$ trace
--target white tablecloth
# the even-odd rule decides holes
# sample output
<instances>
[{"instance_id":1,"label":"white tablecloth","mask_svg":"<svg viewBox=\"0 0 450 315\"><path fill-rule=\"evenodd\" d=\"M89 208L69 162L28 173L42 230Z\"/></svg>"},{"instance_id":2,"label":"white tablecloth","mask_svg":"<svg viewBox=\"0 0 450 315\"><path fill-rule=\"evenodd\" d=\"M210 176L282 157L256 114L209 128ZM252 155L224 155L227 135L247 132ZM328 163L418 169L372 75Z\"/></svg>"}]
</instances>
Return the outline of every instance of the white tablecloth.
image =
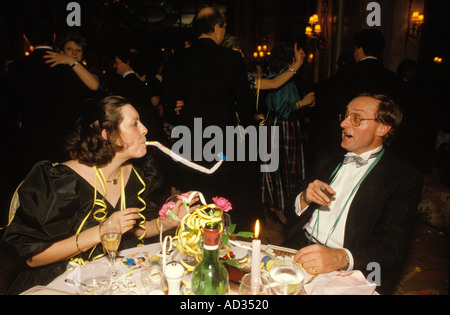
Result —
<instances>
[{"instance_id":1,"label":"white tablecloth","mask_svg":"<svg viewBox=\"0 0 450 315\"><path fill-rule=\"evenodd\" d=\"M376 294L376 285L368 282L360 271L352 271L348 272L334 272L327 274L321 274L315 277L311 283L306 284L312 276L305 272L304 275L304 291L309 295L317 295L327 294L340 295L367 295ZM127 290L110 292L110 294L144 294L145 292L142 288L140 277L140 273L143 269L138 265L130 265L128 262L139 257L143 257L146 252L149 258L156 255L161 251L161 246L159 242L154 244L132 248L118 252L118 258L116 262L116 268L120 269L123 274L120 279L122 287L127 286ZM55 294L60 293L77 294L77 290L73 285L66 282L66 278L70 277L72 271L68 271L57 278L44 288L40 288L40 291L32 290L31 294L39 294L39 292L47 294L51 294L50 290L54 290ZM247 249L232 246L230 249L235 253L237 257L244 257L247 253ZM176 248L171 259L179 262L180 256L180 252ZM264 250L274 247L262 245L262 257L264 254ZM184 279L189 282L190 274L187 274ZM103 257L101 260L109 261L109 257ZM251 243L241 242L246 245L251 247ZM237 292L231 292L231 294L237 294ZM125 264L121 263L123 260Z\"/></svg>"}]
</instances>

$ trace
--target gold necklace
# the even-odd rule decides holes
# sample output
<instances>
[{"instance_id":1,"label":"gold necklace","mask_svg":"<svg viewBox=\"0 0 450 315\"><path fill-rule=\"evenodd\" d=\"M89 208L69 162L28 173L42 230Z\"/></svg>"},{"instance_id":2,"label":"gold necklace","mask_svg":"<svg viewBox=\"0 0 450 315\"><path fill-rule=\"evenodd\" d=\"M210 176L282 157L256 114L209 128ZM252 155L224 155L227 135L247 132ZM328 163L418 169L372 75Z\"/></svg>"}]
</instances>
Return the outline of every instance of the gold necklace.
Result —
<instances>
[{"instance_id":1,"label":"gold necklace","mask_svg":"<svg viewBox=\"0 0 450 315\"><path fill-rule=\"evenodd\" d=\"M115 178L109 181L107 180L104 181L107 183L112 183L113 185L117 185L119 178L120 180L121 173L121 171L118 176L116 177L118 178Z\"/></svg>"}]
</instances>

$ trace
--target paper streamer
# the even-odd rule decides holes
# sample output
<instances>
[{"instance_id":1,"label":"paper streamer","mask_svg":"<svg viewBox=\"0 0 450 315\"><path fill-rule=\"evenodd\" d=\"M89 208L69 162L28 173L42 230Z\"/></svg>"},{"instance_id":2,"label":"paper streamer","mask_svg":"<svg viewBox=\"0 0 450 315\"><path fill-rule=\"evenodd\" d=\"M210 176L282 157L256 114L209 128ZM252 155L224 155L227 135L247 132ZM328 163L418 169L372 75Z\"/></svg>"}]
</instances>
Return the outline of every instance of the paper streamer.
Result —
<instances>
[{"instance_id":1,"label":"paper streamer","mask_svg":"<svg viewBox=\"0 0 450 315\"><path fill-rule=\"evenodd\" d=\"M220 160L210 169L208 169L202 166L192 162L175 153L171 150L165 146L158 142L154 141L147 141L146 144L147 145L155 146L156 147L166 154L170 156L176 161L181 163L191 168L206 174L212 174L217 171L217 169L221 166L223 162L227 158L221 153L219 154Z\"/></svg>"}]
</instances>

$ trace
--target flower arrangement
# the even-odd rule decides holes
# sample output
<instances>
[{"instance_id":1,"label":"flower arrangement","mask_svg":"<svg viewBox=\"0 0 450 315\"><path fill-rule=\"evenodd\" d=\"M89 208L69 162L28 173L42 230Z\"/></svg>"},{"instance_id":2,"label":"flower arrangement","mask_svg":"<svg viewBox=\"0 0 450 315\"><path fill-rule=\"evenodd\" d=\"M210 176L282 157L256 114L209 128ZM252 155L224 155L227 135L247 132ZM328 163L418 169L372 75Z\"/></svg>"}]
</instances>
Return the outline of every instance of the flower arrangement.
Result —
<instances>
[{"instance_id":1,"label":"flower arrangement","mask_svg":"<svg viewBox=\"0 0 450 315\"><path fill-rule=\"evenodd\" d=\"M228 200L222 197L216 197L212 198L213 203L207 204L203 195L199 192L194 192L189 195L185 194L177 195L177 199L182 200L187 213L181 220L171 211L175 206L175 202L171 201L164 204L159 212L161 220L164 221L167 216L180 222L173 240L173 245L177 247L181 253L189 257L195 258L195 264L200 262L202 253L201 242L203 235L204 228L207 223L220 223L220 227L219 232L222 236L222 243L221 252L224 252L227 258L225 262L233 266L238 267L238 262L228 258L233 257L230 255L228 243L230 237L242 237L247 238L252 236L253 232L242 232L234 233L237 224L227 225L225 218L229 215L226 213L232 210L232 205ZM191 200L198 194L202 205L191 212L190 207ZM195 267L188 263L189 259L181 260L181 262L188 271L192 271Z\"/></svg>"}]
</instances>

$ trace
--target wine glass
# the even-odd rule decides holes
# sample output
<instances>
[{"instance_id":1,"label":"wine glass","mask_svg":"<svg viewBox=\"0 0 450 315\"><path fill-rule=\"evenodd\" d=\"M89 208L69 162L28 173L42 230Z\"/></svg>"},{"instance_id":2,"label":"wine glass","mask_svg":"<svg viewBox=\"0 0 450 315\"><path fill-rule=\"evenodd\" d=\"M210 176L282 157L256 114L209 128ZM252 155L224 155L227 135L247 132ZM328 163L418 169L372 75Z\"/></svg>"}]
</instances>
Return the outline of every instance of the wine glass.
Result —
<instances>
[{"instance_id":1,"label":"wine glass","mask_svg":"<svg viewBox=\"0 0 450 315\"><path fill-rule=\"evenodd\" d=\"M304 279L303 272L300 265L296 263L290 262L275 262L272 266L269 272L269 284L271 288L273 293L277 295L297 295L303 287Z\"/></svg>"},{"instance_id":2,"label":"wine glass","mask_svg":"<svg viewBox=\"0 0 450 315\"><path fill-rule=\"evenodd\" d=\"M93 261L89 263L77 268L74 273L73 277L73 281L79 294L82 295L103 295L110 289L112 281L112 274L111 269L106 263L99 261Z\"/></svg>"},{"instance_id":3,"label":"wine glass","mask_svg":"<svg viewBox=\"0 0 450 315\"><path fill-rule=\"evenodd\" d=\"M152 295L163 294L165 282L164 274L162 268L161 262L155 259L151 259L148 266L142 269L140 274L141 278L142 287L146 294Z\"/></svg>"},{"instance_id":4,"label":"wine glass","mask_svg":"<svg viewBox=\"0 0 450 315\"><path fill-rule=\"evenodd\" d=\"M240 283L239 291L239 295L267 295L268 293L268 282L266 278L261 276L260 277L259 281L259 285L255 286L252 286L251 278L253 274L249 273L243 276Z\"/></svg>"},{"instance_id":5,"label":"wine glass","mask_svg":"<svg viewBox=\"0 0 450 315\"><path fill-rule=\"evenodd\" d=\"M121 238L121 227L118 219L114 218L110 218L105 220L100 223L99 230L100 238L104 248L108 253L110 257L112 273L114 277L118 276L119 274L115 267L116 253L120 244Z\"/></svg>"}]
</instances>

